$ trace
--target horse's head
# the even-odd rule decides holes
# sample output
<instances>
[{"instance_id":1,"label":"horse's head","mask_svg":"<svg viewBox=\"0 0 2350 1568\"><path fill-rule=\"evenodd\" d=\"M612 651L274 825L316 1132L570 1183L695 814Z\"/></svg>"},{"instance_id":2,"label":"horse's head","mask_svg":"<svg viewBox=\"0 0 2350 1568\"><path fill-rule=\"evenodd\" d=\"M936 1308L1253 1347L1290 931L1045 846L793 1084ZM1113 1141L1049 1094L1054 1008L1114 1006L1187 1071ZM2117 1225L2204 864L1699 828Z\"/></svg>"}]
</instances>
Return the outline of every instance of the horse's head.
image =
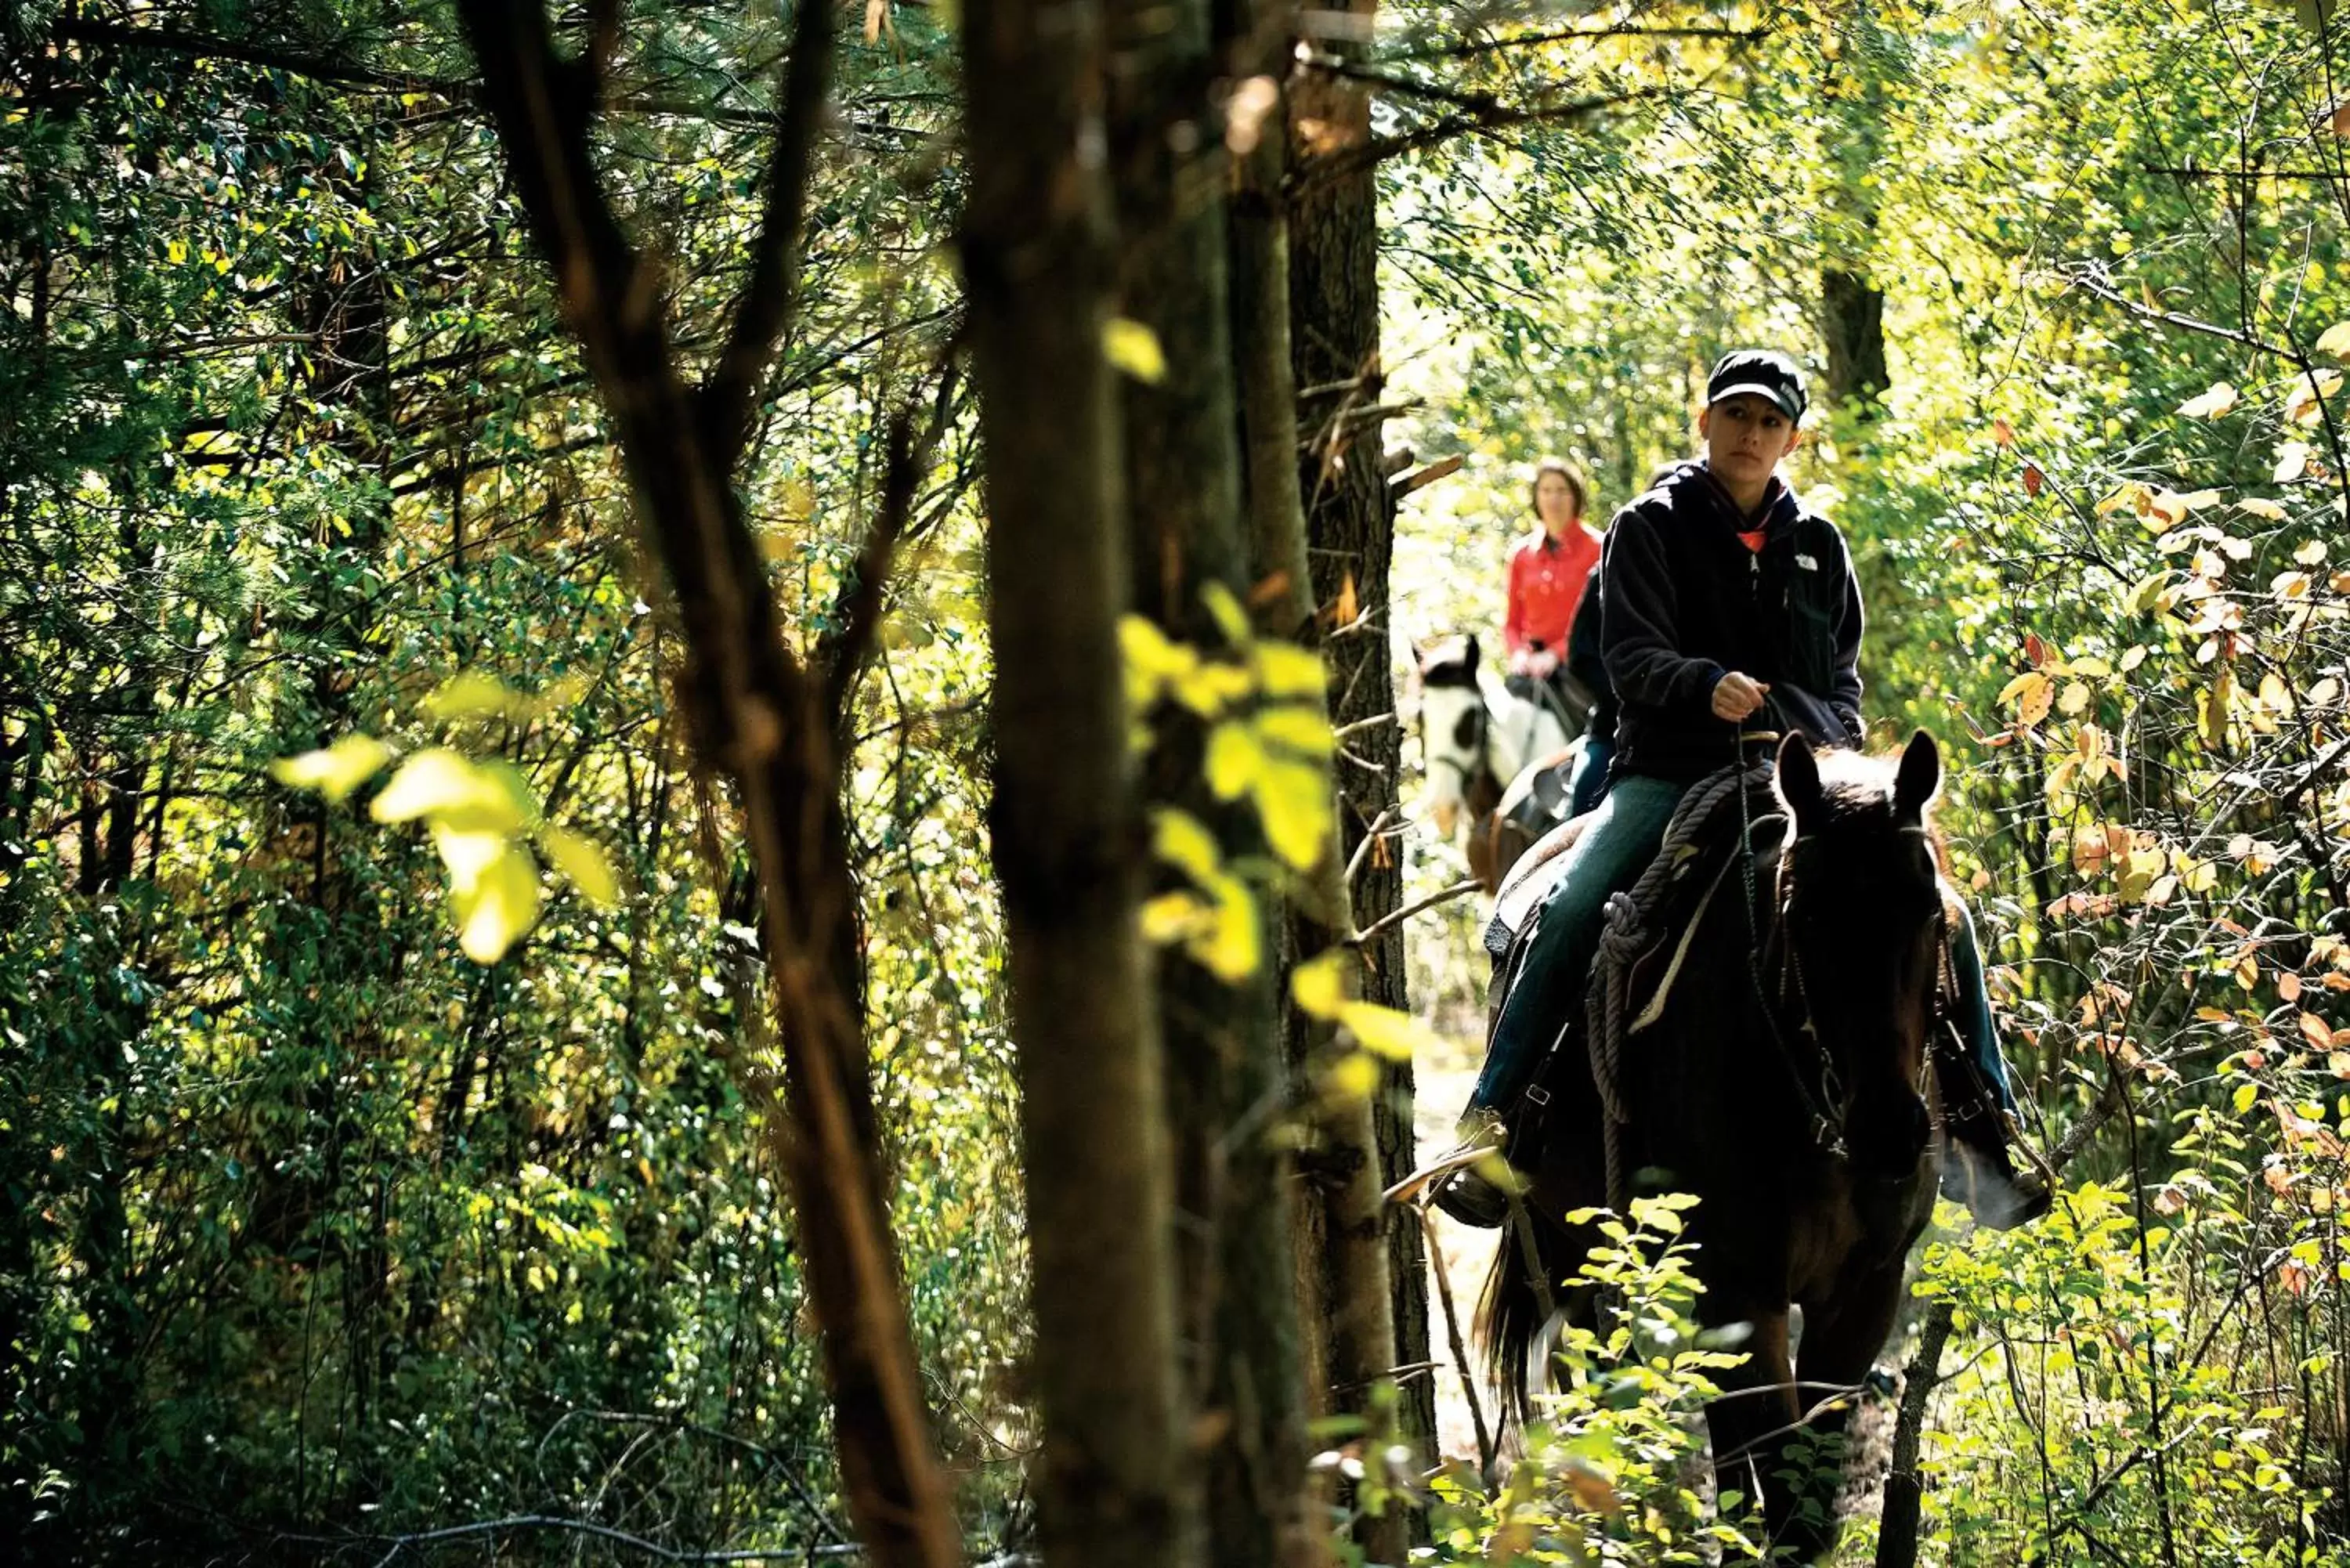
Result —
<instances>
[{"instance_id":1,"label":"horse's head","mask_svg":"<svg viewBox=\"0 0 2350 1568\"><path fill-rule=\"evenodd\" d=\"M1419 736L1428 781L1426 805L1439 833L1448 840L1456 829L1469 784L1485 771L1487 710L1478 678L1479 647L1474 634L1449 638L1416 653L1419 703Z\"/></svg>"},{"instance_id":2,"label":"horse's head","mask_svg":"<svg viewBox=\"0 0 2350 1568\"><path fill-rule=\"evenodd\" d=\"M1932 737L1919 730L1895 764L1845 751L1815 754L1809 744L1792 735L1779 749L1778 786L1796 829L1783 866L1786 956L1821 1049L1833 1069L1848 1148L1857 1167L1877 1175L1896 1175L1917 1166L1931 1133L1923 1095L1944 931L1942 895L1927 811L1941 780L1939 753Z\"/></svg>"}]
</instances>

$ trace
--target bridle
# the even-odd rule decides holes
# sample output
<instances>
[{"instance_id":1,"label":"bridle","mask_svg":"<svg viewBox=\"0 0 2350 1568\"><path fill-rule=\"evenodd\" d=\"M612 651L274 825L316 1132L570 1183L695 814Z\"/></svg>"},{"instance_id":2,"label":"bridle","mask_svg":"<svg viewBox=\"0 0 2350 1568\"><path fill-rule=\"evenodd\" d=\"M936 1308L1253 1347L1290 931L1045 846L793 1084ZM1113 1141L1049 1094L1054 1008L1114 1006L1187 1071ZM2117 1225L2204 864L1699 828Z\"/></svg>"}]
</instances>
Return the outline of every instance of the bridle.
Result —
<instances>
[{"instance_id":1,"label":"bridle","mask_svg":"<svg viewBox=\"0 0 2350 1568\"><path fill-rule=\"evenodd\" d=\"M1822 1039L1792 915L1794 887L1794 857L1808 846L1789 826L1775 869L1774 905L1777 967L1776 986L1764 983L1762 934L1759 928L1751 793L1742 783L1739 790L1741 818L1740 855L1748 928L1748 971L1755 1002L1804 1106L1814 1146L1833 1158L1850 1158L1846 1136L1846 1089L1833 1054ZM1954 988L1949 970L1949 911L1937 887L1935 899L1936 1007L1947 1007ZM1921 1049L1913 1090L1923 1099L1931 1068L1931 1046ZM1780 1023L1791 1005L1804 1049L1797 1050ZM1931 843L1930 830L1921 825L1898 826L1896 832ZM1741 725L1741 757L1746 742L1780 738L1772 732L1746 732Z\"/></svg>"},{"instance_id":2,"label":"bridle","mask_svg":"<svg viewBox=\"0 0 2350 1568\"><path fill-rule=\"evenodd\" d=\"M1474 737L1467 762L1453 755L1434 753L1427 745L1423 734L1423 750L1426 765L1430 770L1440 766L1451 768L1458 777L1461 793L1465 799L1477 774L1471 772L1471 764L1482 772L1491 772L1490 751L1491 717L1482 693L1473 685L1466 689L1472 701L1469 712L1474 721Z\"/></svg>"}]
</instances>

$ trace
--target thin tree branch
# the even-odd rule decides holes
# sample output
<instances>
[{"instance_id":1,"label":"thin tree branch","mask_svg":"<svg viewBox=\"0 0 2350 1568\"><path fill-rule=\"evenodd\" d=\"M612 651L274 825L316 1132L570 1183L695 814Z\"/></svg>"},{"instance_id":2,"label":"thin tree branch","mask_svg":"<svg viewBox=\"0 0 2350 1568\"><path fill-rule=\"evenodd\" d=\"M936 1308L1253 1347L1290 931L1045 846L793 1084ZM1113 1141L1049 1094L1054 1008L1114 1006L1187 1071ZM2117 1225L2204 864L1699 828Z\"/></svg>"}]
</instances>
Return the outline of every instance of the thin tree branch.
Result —
<instances>
[{"instance_id":1,"label":"thin tree branch","mask_svg":"<svg viewBox=\"0 0 2350 1568\"><path fill-rule=\"evenodd\" d=\"M1289 194L1294 199L1323 184L1361 172L1388 159L1423 151L1464 134L1486 134L1526 125L1570 123L1614 109L1646 100L1675 97L1688 89L1679 87L1656 87L1581 99L1564 103L1513 106L1500 105L1440 119L1400 134L1373 139L1307 160L1289 176Z\"/></svg>"},{"instance_id":2,"label":"thin tree branch","mask_svg":"<svg viewBox=\"0 0 2350 1568\"><path fill-rule=\"evenodd\" d=\"M815 145L830 79L835 28L834 0L800 0L793 47L785 69L777 130L767 171L766 207L754 253L751 276L735 309L730 338L702 391L702 421L715 453L730 466L748 438L756 389L789 326L798 298L797 274Z\"/></svg>"},{"instance_id":3,"label":"thin tree branch","mask_svg":"<svg viewBox=\"0 0 2350 1568\"><path fill-rule=\"evenodd\" d=\"M831 715L836 732L845 733L850 695L877 635L885 589L894 554L908 527L921 477L952 417L959 381L951 357L939 381L929 423L918 439L914 431L911 401L893 414L888 437L884 477L875 519L860 550L855 578L842 596L833 630L821 639L813 662L824 675L826 711Z\"/></svg>"},{"instance_id":4,"label":"thin tree branch","mask_svg":"<svg viewBox=\"0 0 2350 1568\"><path fill-rule=\"evenodd\" d=\"M1367 947L1388 929L1416 914L1469 894L1482 890L1483 884L1471 877L1389 913L1348 939L1347 946Z\"/></svg>"}]
</instances>

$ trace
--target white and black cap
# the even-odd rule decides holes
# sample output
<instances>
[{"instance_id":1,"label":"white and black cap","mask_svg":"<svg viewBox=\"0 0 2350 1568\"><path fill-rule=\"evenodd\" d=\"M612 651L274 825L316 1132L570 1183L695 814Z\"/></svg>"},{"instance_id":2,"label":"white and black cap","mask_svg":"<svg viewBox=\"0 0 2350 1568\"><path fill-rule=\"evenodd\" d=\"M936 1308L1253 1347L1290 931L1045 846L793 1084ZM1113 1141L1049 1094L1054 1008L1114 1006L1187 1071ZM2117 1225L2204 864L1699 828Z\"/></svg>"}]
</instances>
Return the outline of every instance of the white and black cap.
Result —
<instances>
[{"instance_id":1,"label":"white and black cap","mask_svg":"<svg viewBox=\"0 0 2350 1568\"><path fill-rule=\"evenodd\" d=\"M1794 422L1800 422L1808 405L1807 386L1802 371L1790 357L1772 349L1741 349L1725 354L1715 365L1707 382L1707 403L1710 407L1739 394L1755 394L1770 400Z\"/></svg>"}]
</instances>

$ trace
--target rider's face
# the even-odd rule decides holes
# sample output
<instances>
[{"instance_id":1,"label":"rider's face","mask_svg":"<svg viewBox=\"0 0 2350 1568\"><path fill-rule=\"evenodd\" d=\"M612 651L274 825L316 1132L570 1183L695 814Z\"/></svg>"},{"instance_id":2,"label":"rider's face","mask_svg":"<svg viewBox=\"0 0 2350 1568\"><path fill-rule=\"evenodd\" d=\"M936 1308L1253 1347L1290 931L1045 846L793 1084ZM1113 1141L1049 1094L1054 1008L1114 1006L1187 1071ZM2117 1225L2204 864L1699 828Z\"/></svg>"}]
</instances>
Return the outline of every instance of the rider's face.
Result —
<instances>
[{"instance_id":1,"label":"rider's face","mask_svg":"<svg viewBox=\"0 0 2350 1568\"><path fill-rule=\"evenodd\" d=\"M1800 443L1801 431L1774 402L1756 393L1738 393L1705 409L1699 426L1707 444L1709 466L1728 483L1758 487L1767 482L1780 462Z\"/></svg>"},{"instance_id":2,"label":"rider's face","mask_svg":"<svg viewBox=\"0 0 2350 1568\"><path fill-rule=\"evenodd\" d=\"M1563 532L1577 520L1578 510L1572 487L1565 476L1555 472L1544 472L1538 479L1535 489L1535 502L1538 514L1546 529L1555 535Z\"/></svg>"}]
</instances>

